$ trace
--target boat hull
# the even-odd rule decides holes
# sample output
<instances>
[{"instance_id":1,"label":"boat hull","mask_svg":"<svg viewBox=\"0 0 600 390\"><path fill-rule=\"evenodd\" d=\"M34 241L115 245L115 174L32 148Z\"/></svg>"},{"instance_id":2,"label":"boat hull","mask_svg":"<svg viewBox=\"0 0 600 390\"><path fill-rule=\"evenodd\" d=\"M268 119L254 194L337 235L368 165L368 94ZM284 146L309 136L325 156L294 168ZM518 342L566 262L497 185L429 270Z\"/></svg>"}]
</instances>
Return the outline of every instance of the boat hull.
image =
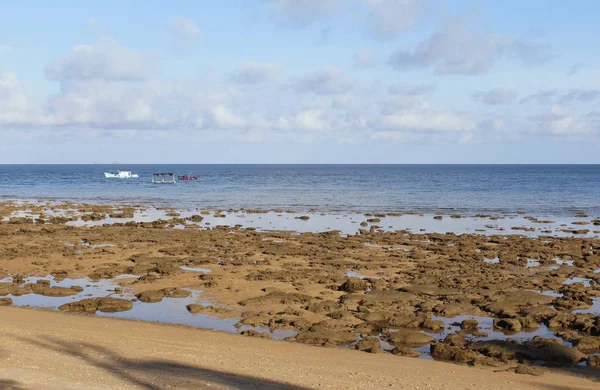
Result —
<instances>
[{"instance_id":1,"label":"boat hull","mask_svg":"<svg viewBox=\"0 0 600 390\"><path fill-rule=\"evenodd\" d=\"M120 171L117 173L104 172L105 178L137 178L140 176L137 174L132 174L131 172L127 171Z\"/></svg>"}]
</instances>

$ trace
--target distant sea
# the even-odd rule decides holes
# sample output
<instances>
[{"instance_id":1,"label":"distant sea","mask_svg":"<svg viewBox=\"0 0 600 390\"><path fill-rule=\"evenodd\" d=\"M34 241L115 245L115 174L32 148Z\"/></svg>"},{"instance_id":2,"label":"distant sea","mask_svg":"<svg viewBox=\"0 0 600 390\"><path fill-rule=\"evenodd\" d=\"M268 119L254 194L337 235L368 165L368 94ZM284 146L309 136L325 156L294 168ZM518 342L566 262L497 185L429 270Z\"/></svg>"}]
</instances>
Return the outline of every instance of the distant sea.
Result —
<instances>
[{"instance_id":1,"label":"distant sea","mask_svg":"<svg viewBox=\"0 0 600 390\"><path fill-rule=\"evenodd\" d=\"M495 213L522 211L535 216L571 216L580 210L595 218L600 217L600 165L131 165L0 165L0 199L43 200L65 200L90 203L152 204L186 208L206 207L213 209L245 208L260 209L292 209L300 211L315 209L325 212L368 211L388 212L417 211L424 212ZM198 181L182 182L172 185L153 185L150 180L153 172L172 172L179 174L192 174L199 177ZM138 179L106 179L103 171L129 170L140 175Z\"/></svg>"}]
</instances>

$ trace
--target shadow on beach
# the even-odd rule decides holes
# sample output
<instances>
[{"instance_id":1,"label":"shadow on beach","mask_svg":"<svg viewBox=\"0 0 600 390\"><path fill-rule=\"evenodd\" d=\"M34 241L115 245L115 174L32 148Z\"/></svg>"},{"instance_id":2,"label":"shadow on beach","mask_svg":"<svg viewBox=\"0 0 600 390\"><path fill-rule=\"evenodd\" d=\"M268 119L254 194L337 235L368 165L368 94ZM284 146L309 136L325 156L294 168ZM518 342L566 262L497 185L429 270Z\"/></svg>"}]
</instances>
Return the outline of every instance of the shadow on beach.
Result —
<instances>
[{"instance_id":1,"label":"shadow on beach","mask_svg":"<svg viewBox=\"0 0 600 390\"><path fill-rule=\"evenodd\" d=\"M47 337L37 339L18 337L22 341L49 350L75 357L116 377L138 387L146 389L163 389L167 388L190 389L209 389L222 388L245 389L280 389L305 390L306 388L249 376L232 374L190 365L161 360L148 359L144 360L134 360L126 358L106 347L76 341L72 343L64 340ZM16 383L3 382L0 378L0 390L8 389L23 389Z\"/></svg>"},{"instance_id":2,"label":"shadow on beach","mask_svg":"<svg viewBox=\"0 0 600 390\"><path fill-rule=\"evenodd\" d=\"M28 338L14 336L21 341L51 351L74 357L136 387L146 389L164 389L168 388L187 389L281 389L304 390L309 388L243 375L239 375L203 368L199 365L182 364L165 360L149 359L133 359L127 358L106 347L84 342L66 340L50 337ZM551 368L552 372L567 374L587 379L594 383L600 383L600 369L580 366L559 366ZM13 381L0 379L0 390L26 390L25 386ZM546 385L531 381L531 387L546 390L572 390L578 387ZM527 379L523 378L526 384Z\"/></svg>"},{"instance_id":3,"label":"shadow on beach","mask_svg":"<svg viewBox=\"0 0 600 390\"><path fill-rule=\"evenodd\" d=\"M27 389L24 387L19 383L15 381L11 380L1 379L0 377L0 390L23 390Z\"/></svg>"},{"instance_id":4,"label":"shadow on beach","mask_svg":"<svg viewBox=\"0 0 600 390\"><path fill-rule=\"evenodd\" d=\"M591 384L600 384L600 370L594 368L584 367L552 367L552 372L559 374L570 375L574 377L584 378L590 381ZM552 385L542 384L535 382L531 381L530 383L532 389L549 390L575 390L581 388L577 386L570 387L572 386ZM524 380L525 383L527 380Z\"/></svg>"}]
</instances>

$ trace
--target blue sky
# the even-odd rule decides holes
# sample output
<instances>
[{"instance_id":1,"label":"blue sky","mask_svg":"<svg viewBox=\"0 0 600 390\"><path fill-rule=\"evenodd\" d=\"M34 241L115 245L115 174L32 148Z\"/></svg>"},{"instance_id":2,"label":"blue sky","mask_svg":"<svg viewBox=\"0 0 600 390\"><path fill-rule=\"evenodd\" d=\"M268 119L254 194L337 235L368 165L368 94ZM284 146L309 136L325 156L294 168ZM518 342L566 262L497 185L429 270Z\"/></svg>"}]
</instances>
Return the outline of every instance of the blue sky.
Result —
<instances>
[{"instance_id":1,"label":"blue sky","mask_svg":"<svg viewBox=\"0 0 600 390\"><path fill-rule=\"evenodd\" d=\"M317 163L600 163L598 136L600 128L600 56L595 48L600 36L597 26L600 2L580 0L575 2L549 1L284 0L233 0L225 1L106 1L95 4L75 1L39 2L35 1L3 2L0 17L0 163Z\"/></svg>"}]
</instances>

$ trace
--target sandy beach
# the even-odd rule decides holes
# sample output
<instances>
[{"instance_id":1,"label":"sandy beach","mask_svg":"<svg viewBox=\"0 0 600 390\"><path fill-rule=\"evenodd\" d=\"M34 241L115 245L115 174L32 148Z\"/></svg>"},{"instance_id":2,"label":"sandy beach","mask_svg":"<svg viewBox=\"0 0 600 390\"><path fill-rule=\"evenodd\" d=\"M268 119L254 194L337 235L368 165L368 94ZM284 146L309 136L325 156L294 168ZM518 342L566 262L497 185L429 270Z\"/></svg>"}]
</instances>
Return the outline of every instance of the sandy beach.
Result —
<instances>
[{"instance_id":1,"label":"sandy beach","mask_svg":"<svg viewBox=\"0 0 600 390\"><path fill-rule=\"evenodd\" d=\"M54 313L16 308L0 308L0 384L3 389L115 389L211 388L286 389L320 388L327 389L376 389L380 388L433 389L501 389L509 387L515 389L591 389L597 387L597 382L565 373L550 373L537 377L504 371L494 372L489 368L473 368L438 362L387 355L371 355L344 349L319 349L303 345L279 341L258 339L176 326Z\"/></svg>"}]
</instances>

